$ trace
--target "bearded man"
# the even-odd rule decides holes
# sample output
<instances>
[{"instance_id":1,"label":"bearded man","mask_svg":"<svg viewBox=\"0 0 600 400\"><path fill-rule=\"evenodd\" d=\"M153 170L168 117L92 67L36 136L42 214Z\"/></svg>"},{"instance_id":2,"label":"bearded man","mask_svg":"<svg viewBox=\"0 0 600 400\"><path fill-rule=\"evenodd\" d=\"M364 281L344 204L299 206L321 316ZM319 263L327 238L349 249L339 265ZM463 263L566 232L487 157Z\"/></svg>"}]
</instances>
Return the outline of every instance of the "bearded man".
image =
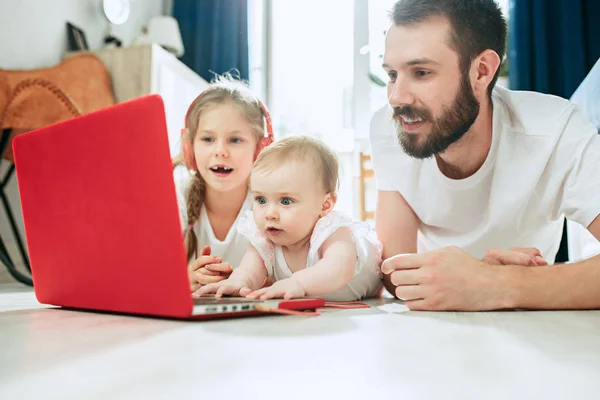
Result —
<instances>
[{"instance_id":1,"label":"bearded man","mask_svg":"<svg viewBox=\"0 0 600 400\"><path fill-rule=\"evenodd\" d=\"M557 97L538 93L511 91L495 85L505 48L507 30L505 20L495 0L399 0L391 13L393 21L386 36L383 66L389 77L387 88L389 104L374 114L371 123L370 141L378 192L375 227L384 248L383 273L387 289L414 310L485 310L510 308L545 309L600 308L600 256L572 264L547 266L553 263L559 246L565 217L586 227L600 240L600 138L594 127L571 102Z\"/></svg>"}]
</instances>

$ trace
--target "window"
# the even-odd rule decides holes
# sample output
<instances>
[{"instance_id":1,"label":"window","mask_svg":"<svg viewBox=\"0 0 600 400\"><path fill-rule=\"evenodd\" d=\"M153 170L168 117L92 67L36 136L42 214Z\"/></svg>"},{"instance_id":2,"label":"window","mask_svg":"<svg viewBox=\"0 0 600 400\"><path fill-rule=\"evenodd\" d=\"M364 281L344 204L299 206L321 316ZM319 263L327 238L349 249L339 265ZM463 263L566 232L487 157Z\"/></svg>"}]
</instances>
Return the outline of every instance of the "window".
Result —
<instances>
[{"instance_id":1,"label":"window","mask_svg":"<svg viewBox=\"0 0 600 400\"><path fill-rule=\"evenodd\" d=\"M251 43L251 83L259 92L262 85L273 119L275 129L280 137L301 133L319 137L334 147L341 148L348 140L352 141L351 124L348 107L351 103L351 90L353 79L353 4L347 0L305 0L300 2L253 0L254 3L262 3L262 10L270 9L269 26L265 26L257 16L260 6L255 4L253 19L250 23L255 36L250 41L258 42L258 26L263 25L269 43L261 44ZM263 11L262 18L268 13Z\"/></svg>"}]
</instances>

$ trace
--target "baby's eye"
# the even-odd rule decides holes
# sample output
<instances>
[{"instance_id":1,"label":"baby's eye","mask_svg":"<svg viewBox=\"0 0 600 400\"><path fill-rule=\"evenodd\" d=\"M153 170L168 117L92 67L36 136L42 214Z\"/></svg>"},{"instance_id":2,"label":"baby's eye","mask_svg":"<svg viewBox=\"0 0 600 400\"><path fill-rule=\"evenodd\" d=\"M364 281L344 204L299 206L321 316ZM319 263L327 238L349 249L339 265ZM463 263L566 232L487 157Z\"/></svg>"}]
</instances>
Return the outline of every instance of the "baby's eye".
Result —
<instances>
[{"instance_id":1,"label":"baby's eye","mask_svg":"<svg viewBox=\"0 0 600 400\"><path fill-rule=\"evenodd\" d=\"M211 137L203 137L202 136L201 141L209 143L213 142L215 140Z\"/></svg>"},{"instance_id":2,"label":"baby's eye","mask_svg":"<svg viewBox=\"0 0 600 400\"><path fill-rule=\"evenodd\" d=\"M288 197L285 197L281 199L281 204L286 206L291 205L294 201L294 200Z\"/></svg>"},{"instance_id":3,"label":"baby's eye","mask_svg":"<svg viewBox=\"0 0 600 400\"><path fill-rule=\"evenodd\" d=\"M262 205L266 204L266 199L264 197L260 196L259 196L255 198L255 201L260 205Z\"/></svg>"},{"instance_id":4,"label":"baby's eye","mask_svg":"<svg viewBox=\"0 0 600 400\"><path fill-rule=\"evenodd\" d=\"M238 137L234 137L230 139L230 142L235 144L240 143L243 141L241 138Z\"/></svg>"}]
</instances>

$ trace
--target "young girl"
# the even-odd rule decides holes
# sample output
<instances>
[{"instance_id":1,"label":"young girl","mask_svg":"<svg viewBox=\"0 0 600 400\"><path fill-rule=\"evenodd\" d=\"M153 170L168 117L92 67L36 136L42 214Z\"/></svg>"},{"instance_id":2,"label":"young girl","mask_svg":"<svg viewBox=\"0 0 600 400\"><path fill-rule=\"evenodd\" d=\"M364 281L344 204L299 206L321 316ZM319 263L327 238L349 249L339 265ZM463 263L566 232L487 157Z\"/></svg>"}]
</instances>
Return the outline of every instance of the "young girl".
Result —
<instances>
[{"instance_id":1,"label":"young girl","mask_svg":"<svg viewBox=\"0 0 600 400\"><path fill-rule=\"evenodd\" d=\"M333 152L317 140L302 136L294 136L279 141L263 151L255 163L251 175L251 189L254 201L253 212L247 212L237 229L250 241L250 245L240 265L227 280L204 286L194 294L199 295L213 293L264 299L279 297L286 299L307 296L319 296L331 301L351 301L378 294L381 285L380 266L382 246L367 223L354 221L342 213L333 210L336 202L336 189L338 185L338 161ZM274 282L272 286L261 289L267 276L272 277Z\"/></svg>"},{"instance_id":2,"label":"young girl","mask_svg":"<svg viewBox=\"0 0 600 400\"><path fill-rule=\"evenodd\" d=\"M263 148L272 142L273 135L270 117L267 110L243 83L227 75L217 79L191 103L185 118L185 127L182 131L182 153L174 162L174 166L183 165L174 171L178 199L187 252L191 290L196 291L201 285L226 279L231 272L231 265L238 266L249 241L235 229L245 210L250 210L252 201L248 195L249 176L254 160ZM198 253L199 244L204 247Z\"/></svg>"}]
</instances>

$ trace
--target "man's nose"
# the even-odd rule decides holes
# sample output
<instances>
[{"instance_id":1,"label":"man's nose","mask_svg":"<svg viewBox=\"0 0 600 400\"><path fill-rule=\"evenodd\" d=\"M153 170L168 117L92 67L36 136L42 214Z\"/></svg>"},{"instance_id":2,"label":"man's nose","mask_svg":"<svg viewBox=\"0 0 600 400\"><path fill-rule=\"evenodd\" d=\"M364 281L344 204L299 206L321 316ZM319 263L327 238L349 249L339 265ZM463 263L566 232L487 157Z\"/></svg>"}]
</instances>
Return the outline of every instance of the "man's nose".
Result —
<instances>
[{"instance_id":1,"label":"man's nose","mask_svg":"<svg viewBox=\"0 0 600 400\"><path fill-rule=\"evenodd\" d=\"M414 104L414 96L410 86L406 79L399 77L397 77L395 81L389 84L388 89L388 98L389 104L393 107L401 107Z\"/></svg>"}]
</instances>

